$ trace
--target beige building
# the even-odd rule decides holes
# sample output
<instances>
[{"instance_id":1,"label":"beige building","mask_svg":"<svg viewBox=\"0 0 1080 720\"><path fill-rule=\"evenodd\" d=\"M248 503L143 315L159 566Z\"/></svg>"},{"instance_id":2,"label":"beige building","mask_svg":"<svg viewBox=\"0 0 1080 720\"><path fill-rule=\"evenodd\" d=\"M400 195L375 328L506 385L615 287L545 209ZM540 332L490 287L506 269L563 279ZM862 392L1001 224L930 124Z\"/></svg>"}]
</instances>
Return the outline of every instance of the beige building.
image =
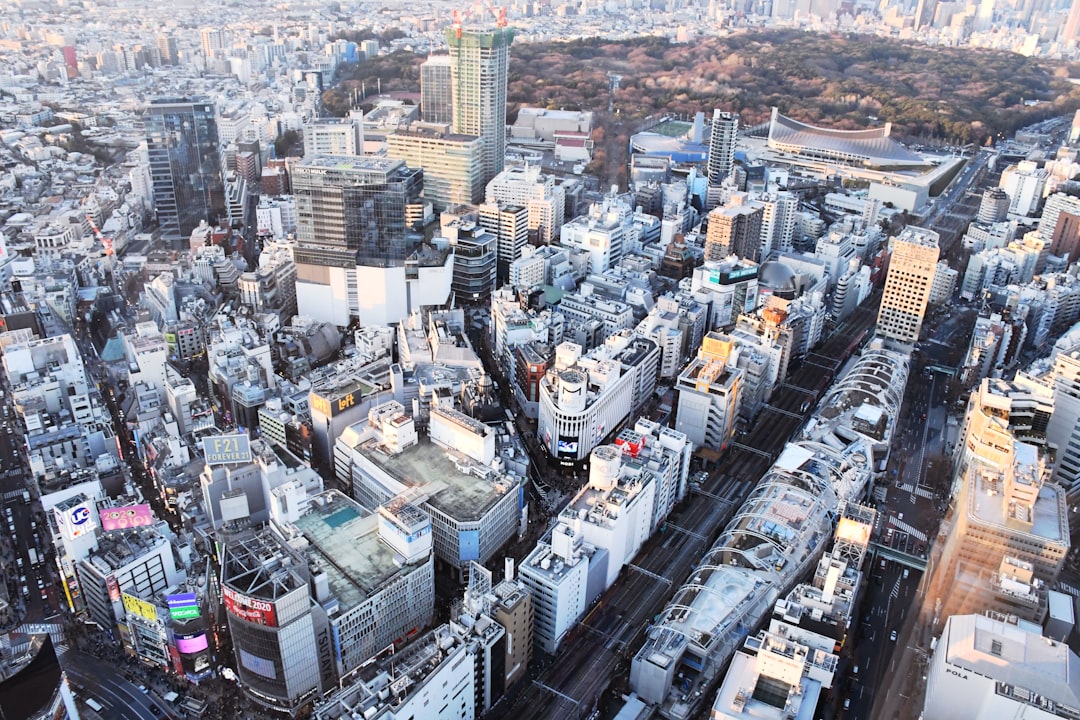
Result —
<instances>
[{"instance_id":1,"label":"beige building","mask_svg":"<svg viewBox=\"0 0 1080 720\"><path fill-rule=\"evenodd\" d=\"M1046 482L1049 472L1034 427L1044 426L1050 405L1025 387L998 380L985 380L971 398L955 463L953 527L941 529L946 538L928 598L941 598L938 618L990 609L1039 622L1046 616L1047 586L1057 579L1070 544L1064 489Z\"/></svg>"},{"instance_id":2,"label":"beige building","mask_svg":"<svg viewBox=\"0 0 1080 720\"><path fill-rule=\"evenodd\" d=\"M464 135L442 131L443 126L414 123L409 129L395 132L387 136L386 156L398 160L404 160L408 167L422 167L424 172L424 197L440 210L455 205L480 203L484 198L484 184L482 174L482 144L480 138L473 135Z\"/></svg>"},{"instance_id":3,"label":"beige building","mask_svg":"<svg viewBox=\"0 0 1080 720\"><path fill-rule=\"evenodd\" d=\"M892 240L892 254L877 323L877 332L879 336L904 344L913 344L918 341L924 316L931 295L939 253L938 234L932 231L909 226Z\"/></svg>"}]
</instances>

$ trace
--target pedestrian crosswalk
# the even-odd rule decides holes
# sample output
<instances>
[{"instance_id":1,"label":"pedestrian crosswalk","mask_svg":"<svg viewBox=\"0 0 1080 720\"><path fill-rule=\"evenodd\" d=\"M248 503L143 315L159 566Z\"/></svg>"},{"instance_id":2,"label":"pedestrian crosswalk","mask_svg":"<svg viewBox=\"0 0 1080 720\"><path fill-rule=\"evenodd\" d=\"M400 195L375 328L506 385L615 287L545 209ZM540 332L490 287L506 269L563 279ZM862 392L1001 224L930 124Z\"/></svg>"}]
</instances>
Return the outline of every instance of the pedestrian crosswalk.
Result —
<instances>
[{"instance_id":1,"label":"pedestrian crosswalk","mask_svg":"<svg viewBox=\"0 0 1080 720\"><path fill-rule=\"evenodd\" d=\"M922 486L913 487L909 482L898 486L901 491L926 499L933 499L934 497L933 492Z\"/></svg>"},{"instance_id":2,"label":"pedestrian crosswalk","mask_svg":"<svg viewBox=\"0 0 1080 720\"><path fill-rule=\"evenodd\" d=\"M923 532L904 522L894 517L889 517L889 524L893 525L898 529L908 534L909 536L914 537L923 542L926 542L927 536Z\"/></svg>"},{"instance_id":3,"label":"pedestrian crosswalk","mask_svg":"<svg viewBox=\"0 0 1080 720\"><path fill-rule=\"evenodd\" d=\"M26 623L16 627L16 632L31 635L49 634L51 638L57 654L62 655L69 649L69 645L66 640L62 625L57 623Z\"/></svg>"}]
</instances>

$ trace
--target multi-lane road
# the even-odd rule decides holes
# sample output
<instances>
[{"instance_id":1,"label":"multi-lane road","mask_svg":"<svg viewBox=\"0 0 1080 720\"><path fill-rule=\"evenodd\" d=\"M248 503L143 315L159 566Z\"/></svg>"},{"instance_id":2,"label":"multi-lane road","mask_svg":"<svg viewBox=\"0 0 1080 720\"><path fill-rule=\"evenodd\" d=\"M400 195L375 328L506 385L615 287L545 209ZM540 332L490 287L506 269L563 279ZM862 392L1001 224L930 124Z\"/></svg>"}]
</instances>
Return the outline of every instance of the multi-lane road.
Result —
<instances>
[{"instance_id":1,"label":"multi-lane road","mask_svg":"<svg viewBox=\"0 0 1080 720\"><path fill-rule=\"evenodd\" d=\"M152 720L163 717L163 711L148 694L143 693L136 685L130 682L110 664L97 658L74 649L68 649L63 655L61 663L73 684L82 689L85 695L92 697L104 707L100 715L104 718L122 718L126 720Z\"/></svg>"},{"instance_id":2,"label":"multi-lane road","mask_svg":"<svg viewBox=\"0 0 1080 720\"><path fill-rule=\"evenodd\" d=\"M530 684L501 713L524 720L535 718L581 718L596 709L603 693L614 682L624 680L634 652L639 648L648 626L689 573L798 428L803 424L846 360L866 337L874 322L880 296L875 292L818 350L805 358L776 392L746 434L726 452L718 469L710 474L668 518L665 531L653 535L633 562L562 643L559 653L531 678Z\"/></svg>"}]
</instances>

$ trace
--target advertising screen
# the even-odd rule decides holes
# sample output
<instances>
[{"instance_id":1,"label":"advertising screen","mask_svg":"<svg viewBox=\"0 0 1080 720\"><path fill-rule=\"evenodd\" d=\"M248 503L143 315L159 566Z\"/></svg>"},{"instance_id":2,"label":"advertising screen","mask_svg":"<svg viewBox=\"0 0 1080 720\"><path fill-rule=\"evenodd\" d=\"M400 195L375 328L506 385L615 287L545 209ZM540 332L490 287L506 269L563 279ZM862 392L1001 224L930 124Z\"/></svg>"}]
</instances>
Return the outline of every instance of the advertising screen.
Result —
<instances>
[{"instance_id":1,"label":"advertising screen","mask_svg":"<svg viewBox=\"0 0 1080 720\"><path fill-rule=\"evenodd\" d=\"M238 651L240 657L241 665L251 671L263 677L274 679L277 677L276 670L273 661L253 655L241 648Z\"/></svg>"},{"instance_id":2,"label":"advertising screen","mask_svg":"<svg viewBox=\"0 0 1080 720\"><path fill-rule=\"evenodd\" d=\"M102 529L108 531L120 530L153 525L154 517L149 504L134 505L104 509L99 511Z\"/></svg>"},{"instance_id":3,"label":"advertising screen","mask_svg":"<svg viewBox=\"0 0 1080 720\"><path fill-rule=\"evenodd\" d=\"M201 633L193 637L188 637L176 636L176 645L180 653L189 655L200 652L208 648L208 641L205 633Z\"/></svg>"},{"instance_id":4,"label":"advertising screen","mask_svg":"<svg viewBox=\"0 0 1080 720\"><path fill-rule=\"evenodd\" d=\"M165 598L169 608L171 618L178 620L200 617L200 613L196 596L194 593L182 593L184 594L170 595Z\"/></svg>"},{"instance_id":5,"label":"advertising screen","mask_svg":"<svg viewBox=\"0 0 1080 720\"><path fill-rule=\"evenodd\" d=\"M557 451L559 455L577 455L579 442L575 439L567 439L559 438L557 445Z\"/></svg>"},{"instance_id":6,"label":"advertising screen","mask_svg":"<svg viewBox=\"0 0 1080 720\"><path fill-rule=\"evenodd\" d=\"M275 608L271 602L243 595L227 587L222 587L224 601L226 609L229 613L242 620L270 627L277 627Z\"/></svg>"}]
</instances>

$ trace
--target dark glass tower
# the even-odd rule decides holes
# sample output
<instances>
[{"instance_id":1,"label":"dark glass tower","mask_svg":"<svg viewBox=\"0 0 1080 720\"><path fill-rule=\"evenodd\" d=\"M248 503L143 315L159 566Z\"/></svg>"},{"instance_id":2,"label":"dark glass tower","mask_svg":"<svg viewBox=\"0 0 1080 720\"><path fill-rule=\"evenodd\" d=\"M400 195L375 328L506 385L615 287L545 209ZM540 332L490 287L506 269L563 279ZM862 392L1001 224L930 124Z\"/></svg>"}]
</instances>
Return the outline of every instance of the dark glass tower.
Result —
<instances>
[{"instance_id":1,"label":"dark glass tower","mask_svg":"<svg viewBox=\"0 0 1080 720\"><path fill-rule=\"evenodd\" d=\"M423 236L413 232L408 220L408 206L418 203L423 187L423 170L407 168L403 161L376 157L314 156L293 167L291 177L297 212L297 247L294 255L297 264L349 268L358 266L381 267L401 267L418 245Z\"/></svg>"},{"instance_id":2,"label":"dark glass tower","mask_svg":"<svg viewBox=\"0 0 1080 720\"><path fill-rule=\"evenodd\" d=\"M143 111L155 205L162 238L166 242L175 245L187 240L201 221L214 222L225 209L224 187L220 164L218 136L213 105L205 98L163 98L151 101Z\"/></svg>"}]
</instances>

